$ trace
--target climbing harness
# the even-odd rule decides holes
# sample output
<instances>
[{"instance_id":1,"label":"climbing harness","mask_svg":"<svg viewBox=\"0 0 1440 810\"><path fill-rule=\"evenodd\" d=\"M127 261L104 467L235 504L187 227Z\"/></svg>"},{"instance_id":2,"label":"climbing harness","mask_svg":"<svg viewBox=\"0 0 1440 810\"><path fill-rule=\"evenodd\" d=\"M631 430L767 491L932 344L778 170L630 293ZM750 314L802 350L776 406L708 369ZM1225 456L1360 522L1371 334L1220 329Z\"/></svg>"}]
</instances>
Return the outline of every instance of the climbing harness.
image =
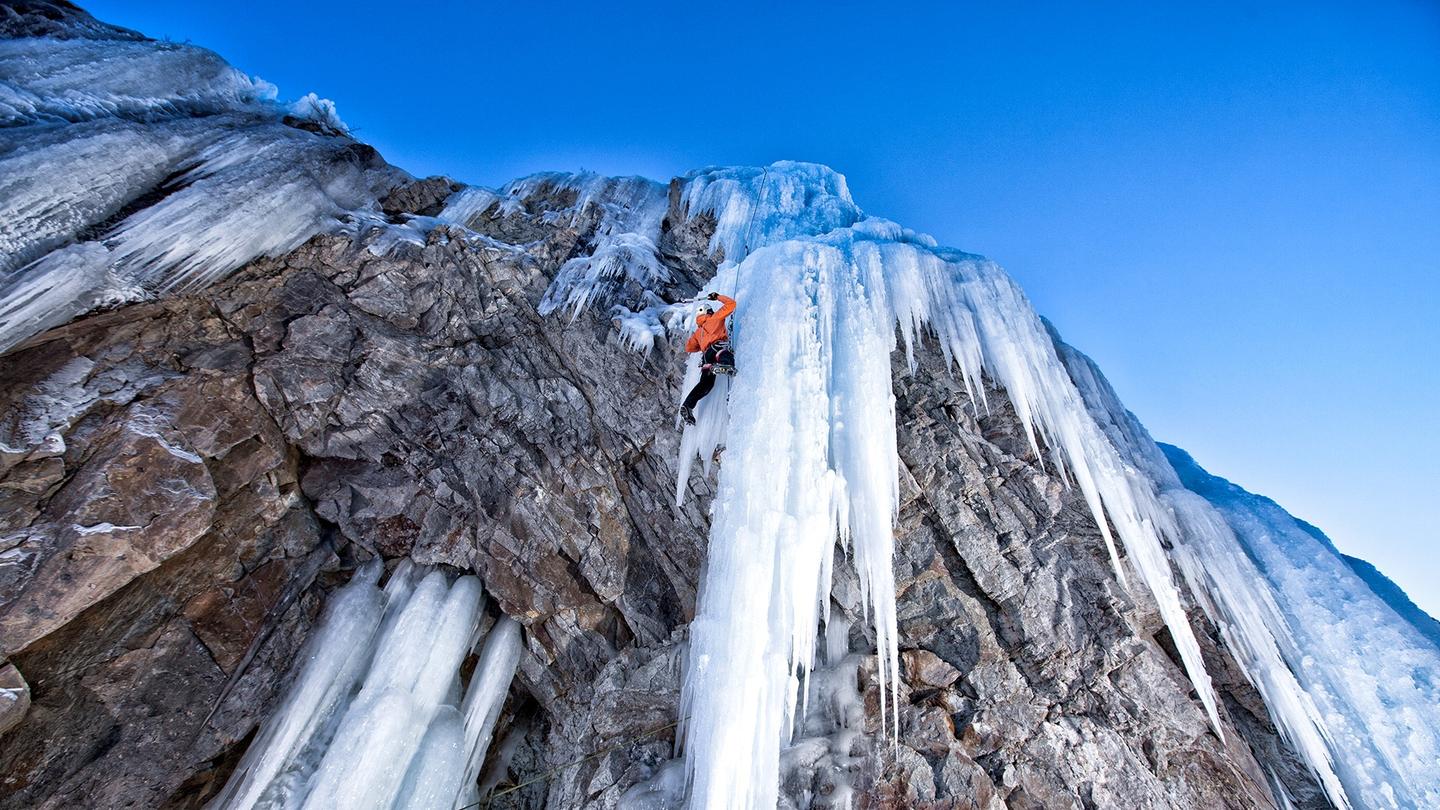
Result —
<instances>
[{"instance_id":1,"label":"climbing harness","mask_svg":"<svg viewBox=\"0 0 1440 810\"><path fill-rule=\"evenodd\" d=\"M713 343L707 348L702 356L701 370L730 376L734 376L736 372L733 362L734 358L732 347L728 339L723 339ZM703 362L704 356L712 356L716 359L711 362ZM724 362L728 355L730 362Z\"/></svg>"}]
</instances>

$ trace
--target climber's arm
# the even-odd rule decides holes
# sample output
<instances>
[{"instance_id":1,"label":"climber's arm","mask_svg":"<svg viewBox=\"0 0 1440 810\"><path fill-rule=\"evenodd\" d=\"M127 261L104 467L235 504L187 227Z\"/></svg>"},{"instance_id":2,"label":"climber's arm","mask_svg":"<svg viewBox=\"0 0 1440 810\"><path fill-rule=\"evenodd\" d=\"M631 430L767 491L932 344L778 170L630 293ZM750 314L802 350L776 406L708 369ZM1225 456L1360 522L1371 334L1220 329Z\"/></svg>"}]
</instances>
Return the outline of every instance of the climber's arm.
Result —
<instances>
[{"instance_id":1,"label":"climber's arm","mask_svg":"<svg viewBox=\"0 0 1440 810\"><path fill-rule=\"evenodd\" d=\"M728 317L736 308L736 303L735 299L717 293L714 295L715 299L724 303L715 316L722 318Z\"/></svg>"}]
</instances>

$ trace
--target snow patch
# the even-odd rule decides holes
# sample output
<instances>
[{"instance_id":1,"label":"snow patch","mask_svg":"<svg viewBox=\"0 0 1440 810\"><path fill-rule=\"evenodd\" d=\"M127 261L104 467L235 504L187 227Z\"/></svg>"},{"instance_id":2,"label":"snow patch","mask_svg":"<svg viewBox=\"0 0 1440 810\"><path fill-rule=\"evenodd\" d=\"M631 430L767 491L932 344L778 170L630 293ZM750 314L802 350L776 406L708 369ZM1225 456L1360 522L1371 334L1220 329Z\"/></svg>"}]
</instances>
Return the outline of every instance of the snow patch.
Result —
<instances>
[{"instance_id":1,"label":"snow patch","mask_svg":"<svg viewBox=\"0 0 1440 810\"><path fill-rule=\"evenodd\" d=\"M108 534L119 531L134 531L143 529L145 527L128 525L120 526L107 522L103 522L98 524L86 525L72 524L71 529L81 536L96 534Z\"/></svg>"},{"instance_id":2,"label":"snow patch","mask_svg":"<svg viewBox=\"0 0 1440 810\"><path fill-rule=\"evenodd\" d=\"M293 117L319 125L328 134L350 135L350 129L339 116L333 101L319 97L311 91L288 106L288 111Z\"/></svg>"},{"instance_id":3,"label":"snow patch","mask_svg":"<svg viewBox=\"0 0 1440 810\"><path fill-rule=\"evenodd\" d=\"M99 398L98 393L88 389L86 384L96 363L85 357L74 357L39 383L24 397L19 406L7 419L6 434L14 444L6 443L6 453L35 453L39 456L54 456L64 452L65 444L62 431Z\"/></svg>"}]
</instances>

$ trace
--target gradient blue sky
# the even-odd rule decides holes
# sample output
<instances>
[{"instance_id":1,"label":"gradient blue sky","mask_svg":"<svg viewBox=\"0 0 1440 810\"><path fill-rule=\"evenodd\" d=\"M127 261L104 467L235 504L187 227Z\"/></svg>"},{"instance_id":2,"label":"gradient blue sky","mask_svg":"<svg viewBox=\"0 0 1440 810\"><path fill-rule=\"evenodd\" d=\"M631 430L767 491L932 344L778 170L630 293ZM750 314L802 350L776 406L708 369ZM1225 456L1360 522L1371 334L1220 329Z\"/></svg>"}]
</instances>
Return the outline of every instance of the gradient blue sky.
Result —
<instances>
[{"instance_id":1,"label":"gradient blue sky","mask_svg":"<svg viewBox=\"0 0 1440 810\"><path fill-rule=\"evenodd\" d=\"M663 179L700 166L793 159L823 162L846 174L861 207L1004 264L1069 341L1092 355L1156 438L1185 447L1209 470L1274 499L1327 532L1342 550L1371 560L1440 617L1440 406L1440 324L1440 2L1177 4L725 4L721 13L681 3L192 2L81 2L98 17L151 34L205 45L292 97L311 91L332 99L358 136L416 175L440 173L487 186L542 169L585 169Z\"/></svg>"}]
</instances>

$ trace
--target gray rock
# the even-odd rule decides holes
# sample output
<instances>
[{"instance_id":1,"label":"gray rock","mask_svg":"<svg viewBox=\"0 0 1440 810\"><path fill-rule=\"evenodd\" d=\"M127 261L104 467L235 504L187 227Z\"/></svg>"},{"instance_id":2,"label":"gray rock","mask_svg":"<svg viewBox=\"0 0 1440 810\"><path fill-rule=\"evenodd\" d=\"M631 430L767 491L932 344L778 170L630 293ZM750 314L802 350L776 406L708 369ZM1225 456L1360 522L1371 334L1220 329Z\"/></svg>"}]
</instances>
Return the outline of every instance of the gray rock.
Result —
<instances>
[{"instance_id":1,"label":"gray rock","mask_svg":"<svg viewBox=\"0 0 1440 810\"><path fill-rule=\"evenodd\" d=\"M526 651L497 738L514 728L508 785L527 783L496 806L609 807L674 756L682 655L705 550L713 482L693 472L684 506L672 506L679 448L672 409L682 374L678 339L644 356L620 348L605 311L635 293L622 285L578 319L539 317L536 308L559 266L593 243L598 216L552 221L544 212L574 204L561 188L542 186L512 212L484 211L469 224L489 239L449 226L378 256L368 249L374 237L318 236L288 255L257 261L204 294L127 307L49 331L0 359L5 453L0 462L5 528L0 555L0 627L34 690L32 709L0 742L0 807L127 806L196 807L217 790L277 694L325 594L358 559L403 557L478 572L498 609L524 624ZM903 663L898 740L883 736L873 655L858 668L868 724L846 768L862 807L1274 807L1264 769L1273 769L1308 807L1320 798L1213 637L1202 639L1225 701L1225 742L1216 736L1172 657L1154 604L1120 587L1087 507L1032 457L1001 391L990 391L991 412L977 411L934 351L922 350L917 374L894 368L903 484L895 556ZM711 223L672 209L660 247L673 276L670 298L692 295L720 257L707 255ZM830 753L809 738L790 751L784 806L820 806L843 794ZM853 620L852 647L870 649L854 576L839 564L832 599ZM397 215L435 206L450 186L427 179L394 200Z\"/></svg>"},{"instance_id":2,"label":"gray rock","mask_svg":"<svg viewBox=\"0 0 1440 810\"><path fill-rule=\"evenodd\" d=\"M380 202L381 209L387 216L396 217L406 214L421 216L434 216L440 212L449 196L463 187L459 184L447 177L433 176L401 185L390 191Z\"/></svg>"}]
</instances>

